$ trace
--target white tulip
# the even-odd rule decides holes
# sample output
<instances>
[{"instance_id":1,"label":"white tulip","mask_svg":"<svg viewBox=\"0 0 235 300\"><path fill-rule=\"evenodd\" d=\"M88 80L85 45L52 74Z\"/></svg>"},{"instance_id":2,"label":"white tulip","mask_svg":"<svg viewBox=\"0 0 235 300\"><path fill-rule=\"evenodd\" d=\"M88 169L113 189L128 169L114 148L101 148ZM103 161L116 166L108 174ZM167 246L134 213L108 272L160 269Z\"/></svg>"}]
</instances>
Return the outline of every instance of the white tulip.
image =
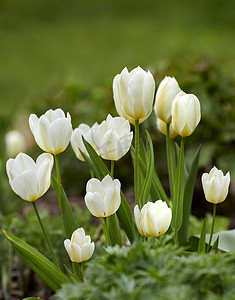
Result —
<instances>
[{"instance_id":1,"label":"white tulip","mask_svg":"<svg viewBox=\"0 0 235 300\"><path fill-rule=\"evenodd\" d=\"M36 201L40 197L49 189L51 181L51 173L53 166L54 159L52 155L48 153L42 153L37 159L35 164L34 160L31 157L23 153L19 153L15 159L9 159L6 164L6 168L7 174L9 178L9 182L14 192L18 195L24 200L32 202Z\"/></svg>"},{"instance_id":2,"label":"white tulip","mask_svg":"<svg viewBox=\"0 0 235 300\"><path fill-rule=\"evenodd\" d=\"M118 209L121 203L120 189L121 187L120 180L116 179L113 180L110 175L106 175L101 181L95 178L90 179L87 183L86 188L85 203L92 215L99 217L107 217L115 213Z\"/></svg>"},{"instance_id":3,"label":"white tulip","mask_svg":"<svg viewBox=\"0 0 235 300\"><path fill-rule=\"evenodd\" d=\"M92 141L93 141L98 152L102 158L110 160L118 160L122 157L129 151L132 141L133 137L133 133L131 130L130 125L128 121L121 117L114 117L114 118L110 115L108 115L106 120L102 122L99 126L94 127L91 132L92 136Z\"/></svg>"},{"instance_id":4,"label":"white tulip","mask_svg":"<svg viewBox=\"0 0 235 300\"><path fill-rule=\"evenodd\" d=\"M14 157L21 152L25 151L26 147L26 142L23 134L17 130L11 130L13 131L9 131L5 136L5 139L6 153L8 156L9 157Z\"/></svg>"},{"instance_id":5,"label":"white tulip","mask_svg":"<svg viewBox=\"0 0 235 300\"><path fill-rule=\"evenodd\" d=\"M78 159L85 161L81 153L82 152L88 156L90 156L89 155L83 142L82 136L85 140L95 148L95 145L92 140L91 133L92 129L96 128L98 125L98 123L96 123L91 127L86 124L81 123L75 130L74 130L71 136L71 145Z\"/></svg>"},{"instance_id":6,"label":"white tulip","mask_svg":"<svg viewBox=\"0 0 235 300\"><path fill-rule=\"evenodd\" d=\"M149 70L148 73L138 66L129 73L128 69L124 68L120 74L116 75L113 81L113 89L115 106L117 111L120 116L128 120L131 124L135 124L135 120L139 120L139 123L142 123L150 114L152 110L155 88L155 82L153 77Z\"/></svg>"},{"instance_id":7,"label":"white tulip","mask_svg":"<svg viewBox=\"0 0 235 300\"><path fill-rule=\"evenodd\" d=\"M195 95L191 94L186 94L182 92L180 92L174 99L172 105L171 113L172 115L172 122L171 122L173 130L178 134L183 137L190 136L195 129L199 122L201 118L200 105L200 103L198 99Z\"/></svg>"},{"instance_id":8,"label":"white tulip","mask_svg":"<svg viewBox=\"0 0 235 300\"><path fill-rule=\"evenodd\" d=\"M142 236L147 237L152 236L157 237L165 233L168 229L170 225L172 217L172 213L171 208L168 207L166 203L161 200L159 200L154 203L152 202L148 202L143 206L141 210L139 209L138 205L135 206L134 211L134 215L137 227L139 232Z\"/></svg>"},{"instance_id":9,"label":"white tulip","mask_svg":"<svg viewBox=\"0 0 235 300\"><path fill-rule=\"evenodd\" d=\"M178 83L174 77L168 77L166 76L161 82L158 87L155 99L154 111L158 118L159 118L163 121L168 124L171 122L171 108L174 97L180 92L180 88L178 84Z\"/></svg>"},{"instance_id":10,"label":"white tulip","mask_svg":"<svg viewBox=\"0 0 235 300\"><path fill-rule=\"evenodd\" d=\"M223 202L227 196L230 182L230 174L229 172L224 176L222 171L218 169L214 166L209 173L205 173L203 174L201 179L205 197L207 201L215 204Z\"/></svg>"},{"instance_id":11,"label":"white tulip","mask_svg":"<svg viewBox=\"0 0 235 300\"><path fill-rule=\"evenodd\" d=\"M64 241L64 245L67 252L71 260L71 261L75 262L80 263L89 259L92 255L95 247L94 242L91 242L91 239L89 235L85 235L85 232L83 228L78 228L77 230L73 232L71 239L72 240L67 239Z\"/></svg>"},{"instance_id":12,"label":"white tulip","mask_svg":"<svg viewBox=\"0 0 235 300\"><path fill-rule=\"evenodd\" d=\"M161 119L157 118L157 127L159 131L165 135L167 134L167 124L163 121ZM172 138L176 137L177 135L177 134L173 129L171 124L170 123L169 133L169 137Z\"/></svg>"},{"instance_id":13,"label":"white tulip","mask_svg":"<svg viewBox=\"0 0 235 300\"><path fill-rule=\"evenodd\" d=\"M51 153L56 155L64 151L67 147L69 143L71 137L72 131L71 118L68 112L66 117L64 112L60 109L52 110L50 109L43 115L39 119L35 114L31 114L29 118L29 125L32 132L34 136L35 140L38 145L43 151Z\"/></svg>"}]
</instances>

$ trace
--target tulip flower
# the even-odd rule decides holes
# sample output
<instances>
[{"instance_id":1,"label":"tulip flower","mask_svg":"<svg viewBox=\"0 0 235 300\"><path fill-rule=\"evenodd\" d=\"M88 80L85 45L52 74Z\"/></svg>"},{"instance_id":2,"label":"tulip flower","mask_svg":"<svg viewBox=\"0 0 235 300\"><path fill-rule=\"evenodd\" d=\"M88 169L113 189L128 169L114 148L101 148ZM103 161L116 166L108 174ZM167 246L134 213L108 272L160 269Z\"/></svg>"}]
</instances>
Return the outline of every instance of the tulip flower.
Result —
<instances>
[{"instance_id":1,"label":"tulip flower","mask_svg":"<svg viewBox=\"0 0 235 300\"><path fill-rule=\"evenodd\" d=\"M118 160L122 157L129 151L133 137L133 133L130 129L130 125L128 121L121 117L114 117L114 118L110 115L108 115L106 120L102 122L99 126L92 128L91 134L91 138L94 143L97 150L101 157L105 159L112 160Z\"/></svg>"},{"instance_id":2,"label":"tulip flower","mask_svg":"<svg viewBox=\"0 0 235 300\"><path fill-rule=\"evenodd\" d=\"M7 174L9 178L9 182L14 192L18 195L24 200L32 202L36 201L40 197L49 189L51 181L51 173L53 165L53 155L46 153L41 154L37 159L35 164L34 160L31 157L23 153L19 153L15 159L9 159L6 164L6 168Z\"/></svg>"},{"instance_id":3,"label":"tulip flower","mask_svg":"<svg viewBox=\"0 0 235 300\"><path fill-rule=\"evenodd\" d=\"M230 176L229 172L224 176L222 171L218 169L214 166L209 173L205 173L203 174L201 179L204 192L206 200L209 202L216 204L223 202L226 199L230 182Z\"/></svg>"},{"instance_id":4,"label":"tulip flower","mask_svg":"<svg viewBox=\"0 0 235 300\"><path fill-rule=\"evenodd\" d=\"M163 121L161 119L157 118L157 127L159 131L165 135L167 134L167 124ZM171 123L170 125L169 136L171 139L177 136L177 134L173 129Z\"/></svg>"},{"instance_id":5,"label":"tulip flower","mask_svg":"<svg viewBox=\"0 0 235 300\"><path fill-rule=\"evenodd\" d=\"M128 120L131 124L135 125L135 120L139 120L139 124L143 122L150 114L152 110L155 88L155 82L153 77L149 70L148 73L138 66L129 73L128 69L124 68L120 74L116 75L113 81L113 89L115 106L117 111L120 116Z\"/></svg>"},{"instance_id":6,"label":"tulip flower","mask_svg":"<svg viewBox=\"0 0 235 300\"><path fill-rule=\"evenodd\" d=\"M151 202L148 202L143 206L141 210L139 209L138 205L135 206L134 211L134 215L136 223L139 233L143 236L147 238L147 237L152 236L157 237L165 233L168 229L170 225L172 217L172 213L171 208L168 207L166 203L161 200L157 200L155 203Z\"/></svg>"},{"instance_id":7,"label":"tulip flower","mask_svg":"<svg viewBox=\"0 0 235 300\"><path fill-rule=\"evenodd\" d=\"M38 145L43 151L51 153L56 155L64 151L67 147L69 143L71 137L72 131L71 118L68 112L66 117L64 112L60 109L52 110L50 109L43 115L39 119L35 114L31 114L29 118L29 125L32 132L34 136L35 140Z\"/></svg>"},{"instance_id":8,"label":"tulip flower","mask_svg":"<svg viewBox=\"0 0 235 300\"><path fill-rule=\"evenodd\" d=\"M98 126L98 123L96 123L91 127L86 124L80 124L73 132L71 136L71 145L75 154L79 160L84 161L86 161L85 160L81 153L82 152L88 156L89 156L84 144L83 141L82 137L84 137L87 142L93 146L94 149L95 147L95 145L93 141L92 142L91 131Z\"/></svg>"},{"instance_id":9,"label":"tulip flower","mask_svg":"<svg viewBox=\"0 0 235 300\"><path fill-rule=\"evenodd\" d=\"M90 179L87 183L86 188L85 203L92 215L99 217L107 217L115 213L118 209L121 203L120 189L121 185L119 179L112 179L110 175L106 175L101 181L95 178Z\"/></svg>"},{"instance_id":10,"label":"tulip flower","mask_svg":"<svg viewBox=\"0 0 235 300\"><path fill-rule=\"evenodd\" d=\"M161 82L157 90L155 101L154 110L157 117L163 121L168 124L171 122L171 108L174 97L180 92L180 88L178 84L178 83L174 77L168 77L166 76Z\"/></svg>"},{"instance_id":11,"label":"tulip flower","mask_svg":"<svg viewBox=\"0 0 235 300\"><path fill-rule=\"evenodd\" d=\"M5 139L6 153L8 156L9 157L14 157L21 152L25 151L26 147L26 144L25 139L22 133L17 130L11 130L13 131L9 131L5 136Z\"/></svg>"},{"instance_id":12,"label":"tulip flower","mask_svg":"<svg viewBox=\"0 0 235 300\"><path fill-rule=\"evenodd\" d=\"M195 95L191 94L186 94L182 92L179 92L181 93L177 94L173 101L171 110L172 118L172 122L171 122L173 130L182 137L190 136L195 129L199 122L201 118L200 105L200 103L198 99Z\"/></svg>"},{"instance_id":13,"label":"tulip flower","mask_svg":"<svg viewBox=\"0 0 235 300\"><path fill-rule=\"evenodd\" d=\"M89 259L92 255L95 247L94 242L91 242L91 239L89 235L85 235L85 232L83 228L78 228L78 229L74 231L72 235L71 240L67 239L64 241L64 245L67 252L72 262L75 262L80 263Z\"/></svg>"}]
</instances>

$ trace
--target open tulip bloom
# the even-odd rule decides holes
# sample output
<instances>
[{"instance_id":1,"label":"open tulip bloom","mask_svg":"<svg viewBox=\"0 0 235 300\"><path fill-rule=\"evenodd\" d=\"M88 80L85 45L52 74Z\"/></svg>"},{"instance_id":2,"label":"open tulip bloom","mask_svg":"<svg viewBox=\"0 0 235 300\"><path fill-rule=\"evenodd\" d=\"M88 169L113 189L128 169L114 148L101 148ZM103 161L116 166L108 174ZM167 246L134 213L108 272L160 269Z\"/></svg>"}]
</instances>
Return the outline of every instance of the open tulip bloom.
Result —
<instances>
[{"instance_id":1,"label":"open tulip bloom","mask_svg":"<svg viewBox=\"0 0 235 300\"><path fill-rule=\"evenodd\" d=\"M43 151L51 153L56 155L64 151L67 147L70 141L71 136L72 132L71 118L68 112L66 117L64 112L60 109L53 110L51 109L39 118L35 114L31 114L29 118L29 125L32 132L34 136L35 140L38 145Z\"/></svg>"},{"instance_id":2,"label":"open tulip bloom","mask_svg":"<svg viewBox=\"0 0 235 300\"><path fill-rule=\"evenodd\" d=\"M27 201L34 202L39 198L49 189L51 181L51 173L53 165L53 156L48 153L42 153L37 159L35 164L34 160L31 157L23 153L19 153L15 159L8 159L6 166L7 173L9 180L9 182L14 192L18 195L23 199Z\"/></svg>"}]
</instances>

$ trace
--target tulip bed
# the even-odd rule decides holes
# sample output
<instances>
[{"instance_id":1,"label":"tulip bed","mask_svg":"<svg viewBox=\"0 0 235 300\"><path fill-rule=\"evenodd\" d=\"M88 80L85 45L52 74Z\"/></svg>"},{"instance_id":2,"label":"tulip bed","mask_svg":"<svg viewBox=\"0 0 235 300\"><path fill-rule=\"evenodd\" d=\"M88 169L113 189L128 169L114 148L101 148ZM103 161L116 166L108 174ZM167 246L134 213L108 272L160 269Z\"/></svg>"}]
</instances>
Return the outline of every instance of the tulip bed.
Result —
<instances>
[{"instance_id":1,"label":"tulip bed","mask_svg":"<svg viewBox=\"0 0 235 300\"><path fill-rule=\"evenodd\" d=\"M96 123L91 127L84 123L72 130L70 113L65 114L62 109L49 110L39 118L33 113L29 118L29 126L37 144L45 152L38 157L36 162L28 155L21 153L7 161L6 167L10 185L13 191L24 200L30 202L35 212L50 259L19 237L4 229L4 234L29 266L55 294L53 299L118 299L122 298L141 299L153 299L157 296L161 299L206 299L224 297L230 298L234 291L234 256L235 234L233 230L214 234L217 204L225 200L229 191L230 173L226 174L214 167L202 176L202 185L206 200L214 205L210 234L206 234L206 218L197 236L189 236L189 224L192 201L200 154L200 146L195 152L191 159L190 169L185 165L185 144L200 122L201 116L200 100L194 95L183 92L175 78L165 77L157 88L154 106L155 81L151 73L138 67L130 72L126 68L113 79L113 91L115 106L119 117L108 116L101 124ZM100 219L100 232L95 242L91 237L90 227L84 228L79 226L78 221L81 214L75 215L62 184L58 155L66 149L70 141L77 159L87 162L90 169L91 177L86 185L85 205L92 215ZM37 199L46 193L52 184L59 203L64 245L70 261L59 256L52 238L53 232L47 233L47 221L43 222L37 207ZM159 131L165 135L167 164L170 190L170 198L166 193L158 176L154 161L154 151L151 135L146 131L146 145L140 138L140 126L149 116L153 108L156 115ZM115 176L115 162L124 156L129 150L132 156L134 173L135 206L133 211L121 190L121 183ZM54 164L56 175L51 174Z\"/></svg>"}]
</instances>

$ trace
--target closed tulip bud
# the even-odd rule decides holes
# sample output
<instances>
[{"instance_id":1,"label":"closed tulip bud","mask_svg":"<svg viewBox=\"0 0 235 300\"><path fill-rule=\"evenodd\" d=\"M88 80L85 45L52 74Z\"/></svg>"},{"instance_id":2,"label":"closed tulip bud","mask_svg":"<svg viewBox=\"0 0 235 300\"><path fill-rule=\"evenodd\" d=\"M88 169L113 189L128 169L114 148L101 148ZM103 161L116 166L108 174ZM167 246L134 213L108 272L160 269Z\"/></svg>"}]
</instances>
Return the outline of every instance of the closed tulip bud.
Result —
<instances>
[{"instance_id":1,"label":"closed tulip bud","mask_svg":"<svg viewBox=\"0 0 235 300\"><path fill-rule=\"evenodd\" d=\"M81 152L89 156L89 155L83 142L82 136L85 140L95 148L95 146L92 140L91 133L92 129L96 128L98 125L98 123L96 123L91 127L86 124L80 124L73 132L71 136L71 145L78 159L85 161L84 157L82 156Z\"/></svg>"},{"instance_id":2,"label":"closed tulip bud","mask_svg":"<svg viewBox=\"0 0 235 300\"><path fill-rule=\"evenodd\" d=\"M116 75L113 81L113 89L115 106L117 111L120 116L128 120L131 124L135 124L135 120L139 120L139 123L142 123L150 114L152 110L155 88L155 82L153 77L150 71L146 72L142 68L138 67L129 72L125 67L120 74Z\"/></svg>"},{"instance_id":3,"label":"closed tulip bud","mask_svg":"<svg viewBox=\"0 0 235 300\"><path fill-rule=\"evenodd\" d=\"M110 175L106 175L101 181L95 178L90 179L87 183L86 188L85 203L92 215L99 217L107 217L115 213L118 209L121 203L120 190L121 185L119 179L112 179Z\"/></svg>"},{"instance_id":4,"label":"closed tulip bud","mask_svg":"<svg viewBox=\"0 0 235 300\"><path fill-rule=\"evenodd\" d=\"M170 225L172 217L172 213L171 208L168 207L166 203L161 200L157 200L155 203L151 202L147 202L142 208L141 211L138 206L138 205L135 206L134 211L134 215L136 223L139 233L143 236L147 238L147 237L152 236L157 237L165 233L168 229Z\"/></svg>"},{"instance_id":5,"label":"closed tulip bud","mask_svg":"<svg viewBox=\"0 0 235 300\"><path fill-rule=\"evenodd\" d=\"M163 121L161 119L157 118L157 127L159 131L165 135L167 134L167 124ZM173 138L177 136L177 134L173 129L171 124L170 125L169 137L172 138Z\"/></svg>"},{"instance_id":6,"label":"closed tulip bud","mask_svg":"<svg viewBox=\"0 0 235 300\"><path fill-rule=\"evenodd\" d=\"M9 157L14 157L21 152L25 151L26 147L26 144L25 139L22 133L17 130L11 130L13 131L9 131L5 136L5 139L6 153L8 156Z\"/></svg>"},{"instance_id":7,"label":"closed tulip bud","mask_svg":"<svg viewBox=\"0 0 235 300\"><path fill-rule=\"evenodd\" d=\"M83 228L78 228L77 230L73 232L71 239L71 240L67 239L64 241L64 245L67 252L69 256L71 261L74 262L80 263L89 259L92 255L95 247L94 242L91 242L91 239L89 235L85 235L85 232Z\"/></svg>"},{"instance_id":8,"label":"closed tulip bud","mask_svg":"<svg viewBox=\"0 0 235 300\"><path fill-rule=\"evenodd\" d=\"M121 117L116 117L114 118L110 115L108 115L106 120L102 122L99 126L94 127L91 132L91 137L93 141L98 152L102 158L110 160L118 160L122 157L129 151L132 141L133 137L133 133L131 130L129 122L125 119Z\"/></svg>"},{"instance_id":9,"label":"closed tulip bud","mask_svg":"<svg viewBox=\"0 0 235 300\"><path fill-rule=\"evenodd\" d=\"M180 92L174 99L172 104L172 108L171 112L172 116L172 122L171 122L173 130L182 137L190 136L195 129L199 122L201 118L200 105L200 103L198 99L195 95L182 93Z\"/></svg>"},{"instance_id":10,"label":"closed tulip bud","mask_svg":"<svg viewBox=\"0 0 235 300\"><path fill-rule=\"evenodd\" d=\"M14 192L18 195L24 200L32 202L36 201L40 197L49 189L51 181L51 173L53 165L53 156L48 153L42 153L37 159L35 164L34 160L31 157L23 153L19 153L15 159L9 159L6 164L6 168L7 174L9 178L9 182Z\"/></svg>"},{"instance_id":11,"label":"closed tulip bud","mask_svg":"<svg viewBox=\"0 0 235 300\"><path fill-rule=\"evenodd\" d=\"M224 176L222 171L217 169L216 167L213 167L209 173L205 173L203 174L201 179L204 192L206 200L209 202L216 204L224 201L227 196L230 182L230 176L229 172Z\"/></svg>"},{"instance_id":12,"label":"closed tulip bud","mask_svg":"<svg viewBox=\"0 0 235 300\"><path fill-rule=\"evenodd\" d=\"M35 114L31 114L29 118L29 125L32 132L34 136L35 140L38 145L43 151L51 153L56 155L64 151L67 147L69 143L71 137L72 131L71 118L68 112L66 117L64 112L60 109L52 110L50 109L43 115L39 119Z\"/></svg>"},{"instance_id":13,"label":"closed tulip bud","mask_svg":"<svg viewBox=\"0 0 235 300\"><path fill-rule=\"evenodd\" d=\"M178 83L174 77L165 77L161 82L157 90L155 101L154 109L156 116L166 123L169 124L171 121L171 108L174 97L180 92L180 88L178 84Z\"/></svg>"}]
</instances>

